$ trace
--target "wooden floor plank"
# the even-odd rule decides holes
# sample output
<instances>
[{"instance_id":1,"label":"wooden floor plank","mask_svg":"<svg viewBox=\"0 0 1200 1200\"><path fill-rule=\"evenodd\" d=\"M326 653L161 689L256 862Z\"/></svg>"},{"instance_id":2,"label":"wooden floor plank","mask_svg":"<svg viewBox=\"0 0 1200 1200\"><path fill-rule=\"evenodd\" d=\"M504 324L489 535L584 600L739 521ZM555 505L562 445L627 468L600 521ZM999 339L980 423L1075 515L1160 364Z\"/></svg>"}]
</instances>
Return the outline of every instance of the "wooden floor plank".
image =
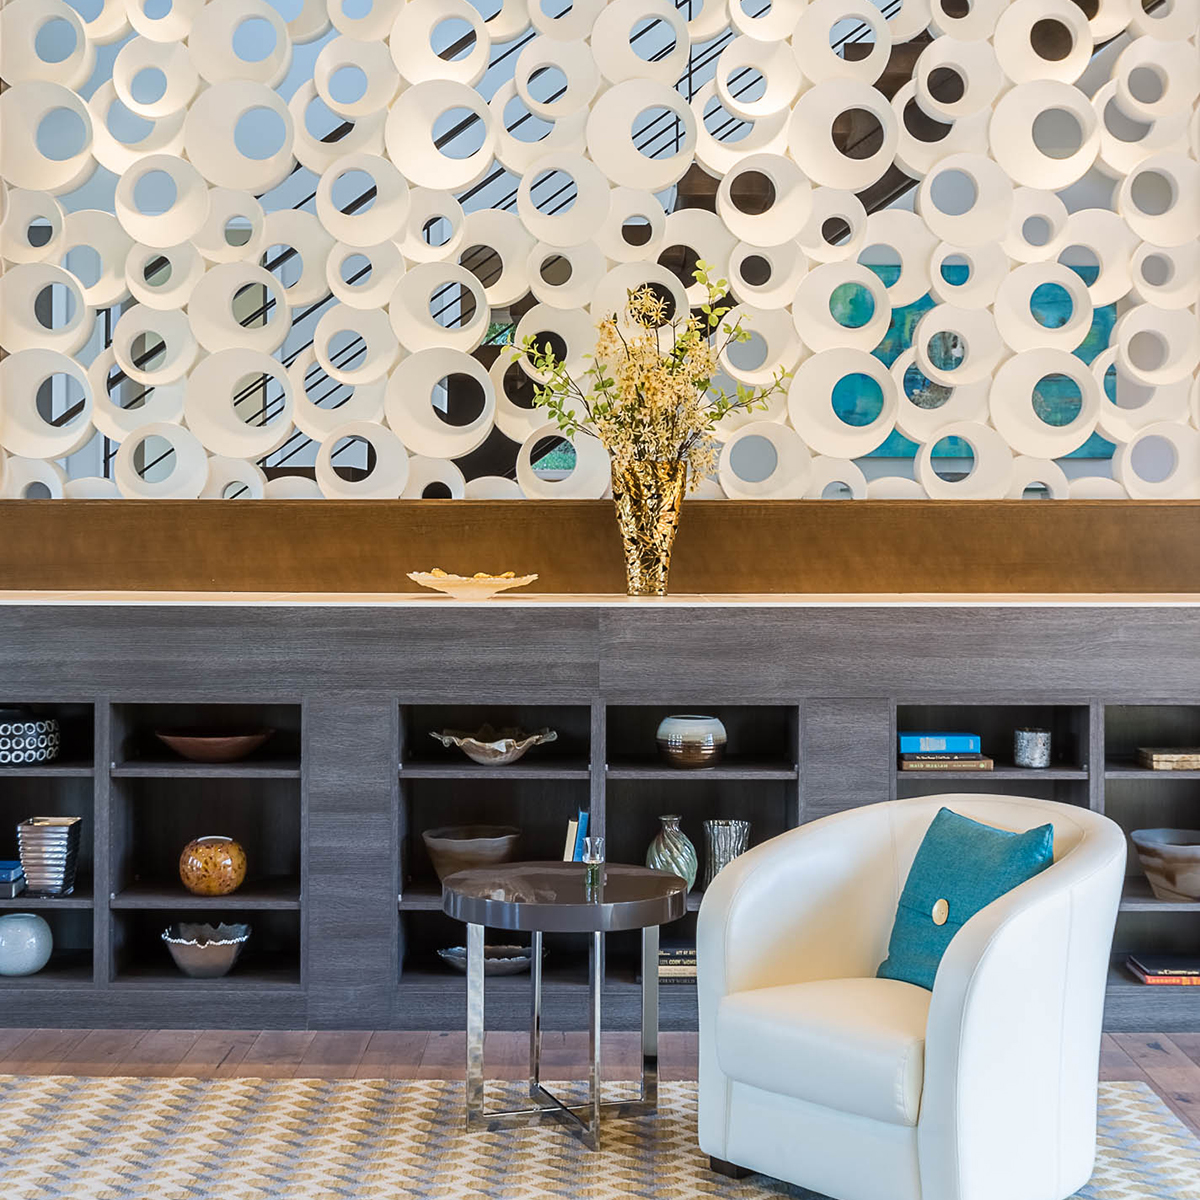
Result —
<instances>
[{"instance_id":1,"label":"wooden floor plank","mask_svg":"<svg viewBox=\"0 0 1200 1200\"><path fill-rule=\"evenodd\" d=\"M145 1030L102 1029L89 1031L85 1037L74 1049L69 1059L70 1069L68 1073L83 1076L108 1076L119 1074L118 1066L131 1055L138 1043L149 1033Z\"/></svg>"},{"instance_id":2,"label":"wooden floor plank","mask_svg":"<svg viewBox=\"0 0 1200 1200\"><path fill-rule=\"evenodd\" d=\"M418 1079L465 1079L465 1068L466 1041L464 1032L431 1032L428 1037L417 1073Z\"/></svg>"},{"instance_id":3,"label":"wooden floor plank","mask_svg":"<svg viewBox=\"0 0 1200 1200\"><path fill-rule=\"evenodd\" d=\"M1196 1065L1166 1035L1154 1033L1116 1033L1111 1035L1113 1042L1128 1054L1135 1064L1149 1075L1153 1070L1169 1067L1190 1067Z\"/></svg>"},{"instance_id":4,"label":"wooden floor plank","mask_svg":"<svg viewBox=\"0 0 1200 1200\"><path fill-rule=\"evenodd\" d=\"M192 1046L175 1067L173 1074L178 1077L220 1078L233 1076L261 1031L241 1031L211 1030L201 1032Z\"/></svg>"},{"instance_id":5,"label":"wooden floor plank","mask_svg":"<svg viewBox=\"0 0 1200 1200\"><path fill-rule=\"evenodd\" d=\"M84 1029L39 1029L30 1032L0 1064L0 1069L9 1074L20 1075L70 1074L78 1073L71 1069L78 1048L91 1031Z\"/></svg>"},{"instance_id":6,"label":"wooden floor plank","mask_svg":"<svg viewBox=\"0 0 1200 1200\"><path fill-rule=\"evenodd\" d=\"M292 1078L314 1035L310 1032L296 1031L264 1031L258 1035L241 1060L229 1073L241 1077Z\"/></svg>"},{"instance_id":7,"label":"wooden floor plank","mask_svg":"<svg viewBox=\"0 0 1200 1200\"><path fill-rule=\"evenodd\" d=\"M9 1073L5 1060L20 1047L21 1043L37 1031L33 1029L15 1027L8 1029L0 1029L0 1070Z\"/></svg>"},{"instance_id":8,"label":"wooden floor plank","mask_svg":"<svg viewBox=\"0 0 1200 1200\"><path fill-rule=\"evenodd\" d=\"M675 1080L693 1081L697 1078L698 1068L698 1033L678 1031L661 1035L660 1041L660 1076L664 1081Z\"/></svg>"},{"instance_id":9,"label":"wooden floor plank","mask_svg":"<svg viewBox=\"0 0 1200 1200\"><path fill-rule=\"evenodd\" d=\"M429 1034L425 1032L377 1031L371 1034L370 1040L354 1073L356 1078L416 1079Z\"/></svg>"},{"instance_id":10,"label":"wooden floor plank","mask_svg":"<svg viewBox=\"0 0 1200 1200\"><path fill-rule=\"evenodd\" d=\"M153 1077L174 1076L176 1066L189 1052L199 1037L199 1031L179 1030L153 1030L147 1032L118 1064L115 1073L122 1075Z\"/></svg>"},{"instance_id":11,"label":"wooden floor plank","mask_svg":"<svg viewBox=\"0 0 1200 1200\"><path fill-rule=\"evenodd\" d=\"M321 1031L313 1034L310 1042L294 1073L296 1078L352 1078L370 1040L370 1031Z\"/></svg>"},{"instance_id":12,"label":"wooden floor plank","mask_svg":"<svg viewBox=\"0 0 1200 1200\"><path fill-rule=\"evenodd\" d=\"M1173 1043L1196 1064L1200 1066L1200 1033L1188 1033L1172 1033L1170 1036Z\"/></svg>"},{"instance_id":13,"label":"wooden floor plank","mask_svg":"<svg viewBox=\"0 0 1200 1200\"><path fill-rule=\"evenodd\" d=\"M1196 1132L1200 1133L1200 1066L1192 1065L1184 1067L1158 1067L1148 1071L1151 1084L1157 1092L1180 1118Z\"/></svg>"},{"instance_id":14,"label":"wooden floor plank","mask_svg":"<svg viewBox=\"0 0 1200 1200\"><path fill-rule=\"evenodd\" d=\"M1102 1037L1100 1057L1100 1079L1107 1081L1146 1081L1145 1073L1111 1035L1106 1034Z\"/></svg>"}]
</instances>

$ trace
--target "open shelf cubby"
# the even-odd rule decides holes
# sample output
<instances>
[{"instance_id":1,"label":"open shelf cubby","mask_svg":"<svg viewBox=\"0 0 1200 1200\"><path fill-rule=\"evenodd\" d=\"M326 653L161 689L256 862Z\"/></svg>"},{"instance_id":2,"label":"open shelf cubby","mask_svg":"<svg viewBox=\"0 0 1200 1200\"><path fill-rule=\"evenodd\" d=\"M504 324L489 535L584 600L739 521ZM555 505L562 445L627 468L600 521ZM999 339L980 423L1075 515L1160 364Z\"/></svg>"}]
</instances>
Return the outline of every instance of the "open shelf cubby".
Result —
<instances>
[{"instance_id":1,"label":"open shelf cubby","mask_svg":"<svg viewBox=\"0 0 1200 1200\"><path fill-rule=\"evenodd\" d=\"M277 778L300 778L301 714L300 705L231 703L209 704L170 703L166 704L129 703L112 706L112 735L111 774L117 778L178 778L201 777L262 779ZM260 748L244 760L228 763L193 762L177 755L156 736L156 732L198 730L214 733L270 729L274 732Z\"/></svg>"}]
</instances>

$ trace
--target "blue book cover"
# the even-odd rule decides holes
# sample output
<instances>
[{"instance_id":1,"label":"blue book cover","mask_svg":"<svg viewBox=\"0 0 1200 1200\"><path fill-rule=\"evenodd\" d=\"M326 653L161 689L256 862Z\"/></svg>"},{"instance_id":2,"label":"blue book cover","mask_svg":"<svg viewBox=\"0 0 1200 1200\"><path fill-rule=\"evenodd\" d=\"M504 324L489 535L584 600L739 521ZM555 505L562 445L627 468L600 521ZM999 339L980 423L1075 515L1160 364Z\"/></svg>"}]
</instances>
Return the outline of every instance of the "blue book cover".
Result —
<instances>
[{"instance_id":1,"label":"blue book cover","mask_svg":"<svg viewBox=\"0 0 1200 1200\"><path fill-rule=\"evenodd\" d=\"M20 862L15 860L0 860L0 882L10 882L23 877L23 870Z\"/></svg>"},{"instance_id":2,"label":"blue book cover","mask_svg":"<svg viewBox=\"0 0 1200 1200\"><path fill-rule=\"evenodd\" d=\"M589 820L589 813L585 810L578 810L578 826L574 851L573 860L578 862L583 860L584 840L587 836Z\"/></svg>"},{"instance_id":3,"label":"blue book cover","mask_svg":"<svg viewBox=\"0 0 1200 1200\"><path fill-rule=\"evenodd\" d=\"M899 735L899 750L901 754L914 753L979 753L981 749L981 740L978 735L963 733L951 733L934 732L930 733L903 733Z\"/></svg>"}]
</instances>

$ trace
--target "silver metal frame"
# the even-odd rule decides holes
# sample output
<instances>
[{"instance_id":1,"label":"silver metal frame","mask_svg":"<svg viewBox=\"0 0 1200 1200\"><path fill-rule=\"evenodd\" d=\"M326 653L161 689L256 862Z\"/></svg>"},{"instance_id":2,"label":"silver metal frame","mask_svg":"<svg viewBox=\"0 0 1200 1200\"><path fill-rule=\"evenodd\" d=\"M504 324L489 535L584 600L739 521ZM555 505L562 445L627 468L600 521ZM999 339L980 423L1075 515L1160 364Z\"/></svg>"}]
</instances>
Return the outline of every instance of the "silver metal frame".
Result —
<instances>
[{"instance_id":1,"label":"silver metal frame","mask_svg":"<svg viewBox=\"0 0 1200 1200\"><path fill-rule=\"evenodd\" d=\"M589 1040L588 1103L568 1106L544 1087L541 1081L542 960L542 932L532 933L529 1095L537 1103L526 1108L487 1112L484 1107L484 926L467 924L467 948L466 1126L468 1130L497 1130L518 1125L538 1124L551 1120L565 1125L588 1149L599 1150L601 1113L627 1117L657 1113L658 1005L658 926L642 929L642 966L641 1075L638 1099L607 1101L601 1100L601 1002L603 975L603 933L589 933Z\"/></svg>"}]
</instances>

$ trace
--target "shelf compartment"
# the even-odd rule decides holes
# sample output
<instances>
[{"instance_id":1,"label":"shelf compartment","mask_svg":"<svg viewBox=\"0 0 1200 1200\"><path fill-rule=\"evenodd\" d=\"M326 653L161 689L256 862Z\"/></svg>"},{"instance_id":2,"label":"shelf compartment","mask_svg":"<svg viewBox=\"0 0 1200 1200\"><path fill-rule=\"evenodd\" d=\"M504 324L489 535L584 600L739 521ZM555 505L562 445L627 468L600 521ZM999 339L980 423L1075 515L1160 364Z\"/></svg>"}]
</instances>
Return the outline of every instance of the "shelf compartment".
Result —
<instances>
[{"instance_id":1,"label":"shelf compartment","mask_svg":"<svg viewBox=\"0 0 1200 1200\"><path fill-rule=\"evenodd\" d=\"M0 777L7 778L23 775L38 776L58 775L67 777L91 775L94 765L95 721L94 706L90 703L49 703L33 702L11 695L0 696L0 708L26 708L34 718L56 718L60 727L60 758L48 764L0 764Z\"/></svg>"},{"instance_id":2,"label":"shelf compartment","mask_svg":"<svg viewBox=\"0 0 1200 1200\"><path fill-rule=\"evenodd\" d=\"M226 911L240 909L262 911L278 910L283 911L299 909L301 905L300 881L298 877L276 877L248 881L232 894L220 896L201 896L186 891L181 885L162 882L137 882L127 886L111 898L109 907L113 909L161 909L168 908L191 911Z\"/></svg>"},{"instance_id":3,"label":"shelf compartment","mask_svg":"<svg viewBox=\"0 0 1200 1200\"><path fill-rule=\"evenodd\" d=\"M51 929L53 940L52 956L46 967L35 975L15 977L0 976L0 987L26 988L70 986L92 986L94 981L93 952L93 914L88 907L62 908L52 909L27 902L10 909L7 900L4 907L9 911L33 911L46 920ZM18 901L27 899L19 896Z\"/></svg>"},{"instance_id":4,"label":"shelf compartment","mask_svg":"<svg viewBox=\"0 0 1200 1200\"><path fill-rule=\"evenodd\" d=\"M1136 767L1136 750L1140 747L1174 747L1183 748L1200 746L1200 705L1117 705L1106 705L1104 712L1106 771L1115 767L1119 772L1126 763L1131 769L1144 770L1147 777L1159 778L1192 776L1200 779L1200 772L1173 772L1153 771Z\"/></svg>"},{"instance_id":5,"label":"shelf compartment","mask_svg":"<svg viewBox=\"0 0 1200 1200\"><path fill-rule=\"evenodd\" d=\"M790 827L796 788L787 780L771 781L720 777L708 772L692 772L692 786L663 789L657 780L645 779L612 782L607 791L607 856L610 862L644 863L648 847L661 828L660 817L665 814L679 814L682 830L696 849L699 862L698 881L703 878L706 847L703 820L736 818L750 821L750 847L785 832Z\"/></svg>"},{"instance_id":6,"label":"shelf compartment","mask_svg":"<svg viewBox=\"0 0 1200 1200\"><path fill-rule=\"evenodd\" d=\"M295 781L236 778L218 780L139 777L114 781L111 803L112 843L111 875L112 891L119 896L130 890L136 895L138 886L163 893L165 905L176 904L174 889L178 888L179 904L190 904L192 898L178 883L178 860L185 845L198 836L225 834L243 845L247 858L247 887L253 889L258 881L302 876L302 817L298 785Z\"/></svg>"},{"instance_id":7,"label":"shelf compartment","mask_svg":"<svg viewBox=\"0 0 1200 1200\"><path fill-rule=\"evenodd\" d=\"M91 778L62 774L28 774L22 769L22 775L6 777L0 783L0 860L16 860L20 858L16 828L19 822L35 816L80 817L81 821L76 870L76 891L95 874L94 782ZM0 910L18 910L36 903L32 898L23 895L10 899L0 900ZM91 906L50 901L60 908Z\"/></svg>"},{"instance_id":8,"label":"shelf compartment","mask_svg":"<svg viewBox=\"0 0 1200 1200\"><path fill-rule=\"evenodd\" d=\"M196 979L186 976L176 967L161 936L163 930L177 921L203 921L206 915L173 903L154 908L114 909L112 926L113 958L112 982L116 986L214 991L292 989L301 987L301 920L299 911L262 910L245 907L213 912L216 921L249 923L253 931L231 973L218 979Z\"/></svg>"},{"instance_id":9,"label":"shelf compartment","mask_svg":"<svg viewBox=\"0 0 1200 1200\"><path fill-rule=\"evenodd\" d=\"M1040 703L992 705L986 704L930 704L901 702L896 707L896 734L920 732L959 732L979 734L983 754L993 759L999 769L987 774L998 777L1002 770L1017 772L1012 778L1039 776L1051 778L1054 772L1063 771L1063 779L1086 779L1088 774L1090 711L1088 705ZM1046 728L1051 731L1051 766L1045 770L1012 767L1014 731L1023 727ZM907 777L912 772L898 772ZM898 740L893 749L898 753Z\"/></svg>"},{"instance_id":10,"label":"shelf compartment","mask_svg":"<svg viewBox=\"0 0 1200 1200\"><path fill-rule=\"evenodd\" d=\"M522 831L514 856L517 861L562 859L568 821L589 807L590 791L588 779L552 780L525 777L490 780L485 787L466 787L455 778L401 780L401 892L416 886L439 887L422 835L424 830L457 825L510 825Z\"/></svg>"},{"instance_id":11,"label":"shelf compartment","mask_svg":"<svg viewBox=\"0 0 1200 1200\"><path fill-rule=\"evenodd\" d=\"M398 760L405 776L430 767L447 767L447 773L427 777L459 777L450 773L459 769L468 773L462 777L491 778L480 772L501 771L508 775L523 767L528 775L545 769L582 771L581 778L586 776L591 744L591 708L586 705L516 705L499 703L464 705L401 705L400 710L400 743ZM519 762L503 768L488 768L474 763L458 748L444 746L430 734L446 730L473 732L489 723L494 729L519 728L529 733L545 728L553 729L558 735L554 742L532 747ZM548 774L547 778L560 778L558 774Z\"/></svg>"},{"instance_id":12,"label":"shelf compartment","mask_svg":"<svg viewBox=\"0 0 1200 1200\"><path fill-rule=\"evenodd\" d=\"M673 704L645 705L609 705L606 711L608 772L610 778L620 777L613 772L655 772L623 776L636 779L660 779L726 773L725 778L763 778L765 771L780 772L770 778L795 779L798 757L798 710L792 705L725 705L692 700ZM656 734L659 725L666 716L690 712L718 717L726 728L727 740L726 757L720 765L699 772L671 768L658 757ZM747 775L738 776L739 764L750 771Z\"/></svg>"},{"instance_id":13,"label":"shelf compartment","mask_svg":"<svg viewBox=\"0 0 1200 1200\"><path fill-rule=\"evenodd\" d=\"M26 976L0 976L0 990L23 990L77 988L91 988L94 983L93 956L90 948L58 950L57 945L46 968L34 974Z\"/></svg>"},{"instance_id":14,"label":"shelf compartment","mask_svg":"<svg viewBox=\"0 0 1200 1200\"><path fill-rule=\"evenodd\" d=\"M112 740L110 760L113 774L119 777L295 777L299 776L302 712L299 704L261 703L198 704L192 703L138 703L115 703L112 708ZM234 763L194 763L173 753L155 735L155 731L188 728L219 730L243 730L270 727L276 732L252 756Z\"/></svg>"}]
</instances>

